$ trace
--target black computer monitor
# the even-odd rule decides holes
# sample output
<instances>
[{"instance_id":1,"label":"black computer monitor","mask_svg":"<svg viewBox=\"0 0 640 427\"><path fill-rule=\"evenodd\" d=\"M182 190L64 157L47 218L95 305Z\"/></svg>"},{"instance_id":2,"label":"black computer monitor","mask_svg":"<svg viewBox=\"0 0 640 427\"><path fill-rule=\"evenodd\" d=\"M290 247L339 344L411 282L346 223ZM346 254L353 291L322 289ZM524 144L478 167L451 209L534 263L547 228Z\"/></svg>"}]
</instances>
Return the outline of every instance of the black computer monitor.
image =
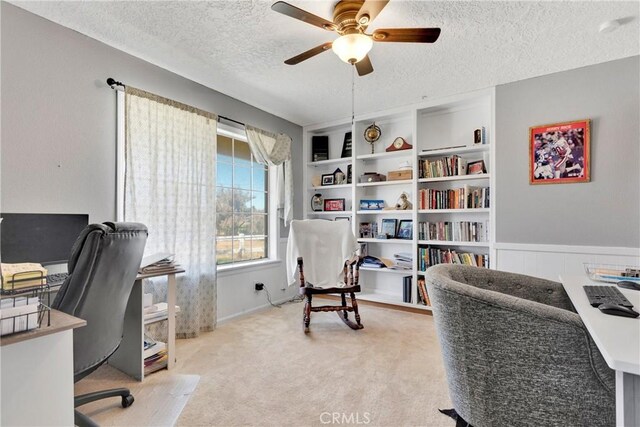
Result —
<instances>
[{"instance_id":1,"label":"black computer monitor","mask_svg":"<svg viewBox=\"0 0 640 427\"><path fill-rule=\"evenodd\" d=\"M42 214L20 213L0 213L2 220L0 224L0 258L3 263L13 263L32 262L44 264L55 264L67 262L73 244L80 233L88 224L88 214Z\"/></svg>"}]
</instances>

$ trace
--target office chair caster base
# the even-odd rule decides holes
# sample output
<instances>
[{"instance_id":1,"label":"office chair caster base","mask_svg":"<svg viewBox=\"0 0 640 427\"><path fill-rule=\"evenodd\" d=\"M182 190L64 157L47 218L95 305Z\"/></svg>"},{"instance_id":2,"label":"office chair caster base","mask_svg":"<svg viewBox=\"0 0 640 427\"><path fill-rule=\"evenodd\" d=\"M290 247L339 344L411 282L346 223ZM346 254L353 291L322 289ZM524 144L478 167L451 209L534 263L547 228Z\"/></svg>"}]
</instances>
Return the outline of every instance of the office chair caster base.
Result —
<instances>
[{"instance_id":1,"label":"office chair caster base","mask_svg":"<svg viewBox=\"0 0 640 427\"><path fill-rule=\"evenodd\" d=\"M133 395L129 394L128 396L122 396L121 404L123 408L126 408L130 406L134 403L135 400Z\"/></svg>"}]
</instances>

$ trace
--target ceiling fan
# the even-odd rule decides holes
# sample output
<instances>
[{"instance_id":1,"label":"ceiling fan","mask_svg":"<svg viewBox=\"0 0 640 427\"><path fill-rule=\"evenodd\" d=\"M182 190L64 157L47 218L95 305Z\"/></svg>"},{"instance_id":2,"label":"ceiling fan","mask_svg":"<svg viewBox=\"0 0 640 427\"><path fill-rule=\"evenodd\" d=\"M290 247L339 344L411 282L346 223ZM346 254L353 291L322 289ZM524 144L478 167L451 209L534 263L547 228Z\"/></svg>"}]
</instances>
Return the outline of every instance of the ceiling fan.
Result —
<instances>
[{"instance_id":1,"label":"ceiling fan","mask_svg":"<svg viewBox=\"0 0 640 427\"><path fill-rule=\"evenodd\" d=\"M339 0L334 8L332 22L283 1L278 1L271 6L272 10L321 28L328 31L335 31L341 36L334 41L325 43L286 60L285 64L294 65L299 63L331 48L342 60L355 66L359 75L364 76L374 71L368 54L374 42L395 42L432 43L437 40L441 32L441 28L407 28L377 29L371 34L366 33L367 26L377 17L390 0Z\"/></svg>"}]
</instances>

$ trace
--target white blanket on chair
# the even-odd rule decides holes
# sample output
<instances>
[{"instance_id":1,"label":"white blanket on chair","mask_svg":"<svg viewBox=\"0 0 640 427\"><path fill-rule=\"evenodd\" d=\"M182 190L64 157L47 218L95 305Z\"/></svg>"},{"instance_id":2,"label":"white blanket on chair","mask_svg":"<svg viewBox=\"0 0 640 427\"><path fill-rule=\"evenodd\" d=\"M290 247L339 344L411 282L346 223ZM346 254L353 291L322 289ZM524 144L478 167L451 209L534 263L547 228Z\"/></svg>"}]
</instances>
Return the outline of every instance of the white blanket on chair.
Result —
<instances>
[{"instance_id":1,"label":"white blanket on chair","mask_svg":"<svg viewBox=\"0 0 640 427\"><path fill-rule=\"evenodd\" d=\"M303 269L306 282L316 287L330 287L344 285L342 273L345 260L351 258L358 249L358 243L351 230L351 225L349 221L303 220L293 220L291 224L288 241L287 252L287 278L289 286L296 283L297 257L303 257Z\"/></svg>"}]
</instances>

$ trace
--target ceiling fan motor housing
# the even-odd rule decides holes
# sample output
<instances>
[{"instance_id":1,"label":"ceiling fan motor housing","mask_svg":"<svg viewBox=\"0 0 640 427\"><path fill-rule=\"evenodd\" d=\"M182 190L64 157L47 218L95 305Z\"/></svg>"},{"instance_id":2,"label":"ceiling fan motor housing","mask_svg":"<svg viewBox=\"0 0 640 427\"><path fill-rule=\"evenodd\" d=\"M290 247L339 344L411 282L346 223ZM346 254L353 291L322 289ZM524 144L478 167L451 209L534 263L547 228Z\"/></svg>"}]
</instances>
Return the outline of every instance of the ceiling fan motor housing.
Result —
<instances>
[{"instance_id":1,"label":"ceiling fan motor housing","mask_svg":"<svg viewBox=\"0 0 640 427\"><path fill-rule=\"evenodd\" d=\"M337 26L337 32L342 35L357 33L362 33L362 30L364 26L358 23L356 16L363 4L365 0L341 0L335 5L333 16L333 21Z\"/></svg>"}]
</instances>

